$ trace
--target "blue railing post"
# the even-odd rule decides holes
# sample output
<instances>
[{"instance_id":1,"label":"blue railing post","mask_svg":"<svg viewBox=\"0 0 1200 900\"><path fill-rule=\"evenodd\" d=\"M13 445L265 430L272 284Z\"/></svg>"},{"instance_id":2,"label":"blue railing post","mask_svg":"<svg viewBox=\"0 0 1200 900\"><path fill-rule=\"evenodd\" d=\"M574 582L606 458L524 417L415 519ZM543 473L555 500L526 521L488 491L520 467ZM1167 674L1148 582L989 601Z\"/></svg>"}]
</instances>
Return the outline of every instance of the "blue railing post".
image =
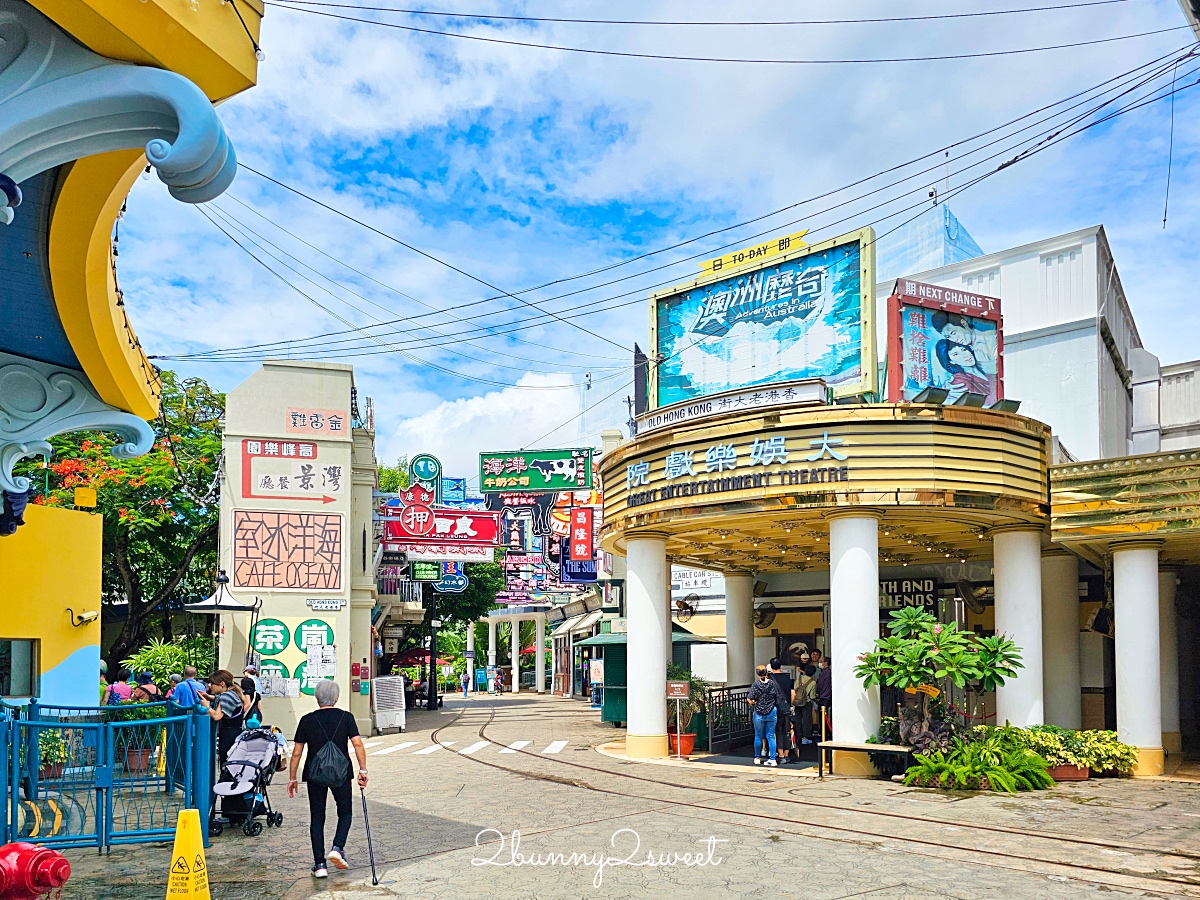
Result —
<instances>
[{"instance_id":1,"label":"blue railing post","mask_svg":"<svg viewBox=\"0 0 1200 900\"><path fill-rule=\"evenodd\" d=\"M203 707L196 705L191 711L189 732L191 743L190 752L192 760L192 807L200 810L204 843L207 849L210 845L208 824L214 778L213 764L213 753L214 745L211 718Z\"/></svg>"},{"instance_id":2,"label":"blue railing post","mask_svg":"<svg viewBox=\"0 0 1200 900\"><path fill-rule=\"evenodd\" d=\"M3 811L0 821L3 825L3 830L0 834L6 843L14 842L16 838L12 828L13 824L11 812L12 806L9 790L10 786L9 779L10 772L8 765L1 765L0 770L0 800L3 804ZM15 739L15 728L7 711L0 711L0 744L6 747L13 747Z\"/></svg>"}]
</instances>

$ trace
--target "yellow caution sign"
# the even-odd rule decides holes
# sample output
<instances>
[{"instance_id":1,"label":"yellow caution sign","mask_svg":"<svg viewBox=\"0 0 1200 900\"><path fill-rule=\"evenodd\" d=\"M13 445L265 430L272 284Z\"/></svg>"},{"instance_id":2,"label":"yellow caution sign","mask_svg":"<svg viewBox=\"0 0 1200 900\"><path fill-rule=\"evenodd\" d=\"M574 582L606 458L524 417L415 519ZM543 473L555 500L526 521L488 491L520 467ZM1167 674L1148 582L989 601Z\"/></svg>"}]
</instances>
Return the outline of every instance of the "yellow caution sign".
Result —
<instances>
[{"instance_id":1,"label":"yellow caution sign","mask_svg":"<svg viewBox=\"0 0 1200 900\"><path fill-rule=\"evenodd\" d=\"M203 835L199 811L195 809L185 809L179 812L168 880L167 900L211 900L203 844Z\"/></svg>"}]
</instances>

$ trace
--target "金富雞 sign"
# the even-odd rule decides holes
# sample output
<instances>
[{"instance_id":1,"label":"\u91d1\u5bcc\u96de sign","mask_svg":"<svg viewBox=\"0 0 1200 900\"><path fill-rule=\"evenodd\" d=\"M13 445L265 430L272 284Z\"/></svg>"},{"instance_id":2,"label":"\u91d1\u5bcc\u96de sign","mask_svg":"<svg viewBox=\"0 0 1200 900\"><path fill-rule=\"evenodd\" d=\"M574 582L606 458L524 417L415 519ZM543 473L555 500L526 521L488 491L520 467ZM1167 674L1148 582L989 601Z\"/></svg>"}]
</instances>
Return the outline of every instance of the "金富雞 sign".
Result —
<instances>
[{"instance_id":1,"label":"\u91d1\u5bcc\u96de sign","mask_svg":"<svg viewBox=\"0 0 1200 900\"><path fill-rule=\"evenodd\" d=\"M480 483L482 493L493 493L517 489L535 492L556 492L592 488L592 449L579 449L480 453Z\"/></svg>"},{"instance_id":2,"label":"\u91d1\u5bcc\u96de sign","mask_svg":"<svg viewBox=\"0 0 1200 900\"><path fill-rule=\"evenodd\" d=\"M1003 349L1001 303L1000 299L899 278L888 303L888 396L890 401L911 400L927 388L939 388L949 391L944 403L953 404L966 393L982 395L984 406L1003 398Z\"/></svg>"},{"instance_id":3,"label":"\u91d1\u5bcc\u96de sign","mask_svg":"<svg viewBox=\"0 0 1200 900\"><path fill-rule=\"evenodd\" d=\"M431 509L421 505L409 505L397 516L390 515L385 520L385 541L408 541L428 538L451 543L493 547L500 545L501 527L501 517L499 512L439 509ZM397 508L390 508L387 512L392 513Z\"/></svg>"},{"instance_id":4,"label":"\u91d1\u5bcc\u96de sign","mask_svg":"<svg viewBox=\"0 0 1200 900\"><path fill-rule=\"evenodd\" d=\"M343 410L309 409L287 408L285 424L285 431L290 434L299 434L330 437L346 437L350 434L348 413Z\"/></svg>"},{"instance_id":5,"label":"\u91d1\u5bcc\u96de sign","mask_svg":"<svg viewBox=\"0 0 1200 900\"><path fill-rule=\"evenodd\" d=\"M728 275L710 272L689 283L652 296L652 338L661 363L651 369L651 403L655 409L721 392L802 379L822 378L838 398L874 392L877 385L874 342L874 231L868 228L768 259L756 268L743 268Z\"/></svg>"},{"instance_id":6,"label":"\u91d1\u5bcc\u96de sign","mask_svg":"<svg viewBox=\"0 0 1200 900\"><path fill-rule=\"evenodd\" d=\"M568 560L574 562L589 561L594 558L593 529L593 522L594 510L590 507L578 507L571 510Z\"/></svg>"}]
</instances>

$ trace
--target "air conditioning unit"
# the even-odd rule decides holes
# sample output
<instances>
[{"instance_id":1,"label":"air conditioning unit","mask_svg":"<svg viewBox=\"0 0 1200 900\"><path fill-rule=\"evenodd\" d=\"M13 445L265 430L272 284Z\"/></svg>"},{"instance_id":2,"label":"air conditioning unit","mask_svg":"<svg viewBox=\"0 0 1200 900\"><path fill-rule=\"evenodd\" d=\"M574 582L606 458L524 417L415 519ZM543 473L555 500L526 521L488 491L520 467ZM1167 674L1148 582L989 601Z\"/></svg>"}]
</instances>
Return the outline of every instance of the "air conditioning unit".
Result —
<instances>
[{"instance_id":1,"label":"air conditioning unit","mask_svg":"<svg viewBox=\"0 0 1200 900\"><path fill-rule=\"evenodd\" d=\"M404 732L406 726L405 713L405 695L404 688L405 680L403 676L380 676L372 680L372 700L375 714L376 728L382 733Z\"/></svg>"}]
</instances>

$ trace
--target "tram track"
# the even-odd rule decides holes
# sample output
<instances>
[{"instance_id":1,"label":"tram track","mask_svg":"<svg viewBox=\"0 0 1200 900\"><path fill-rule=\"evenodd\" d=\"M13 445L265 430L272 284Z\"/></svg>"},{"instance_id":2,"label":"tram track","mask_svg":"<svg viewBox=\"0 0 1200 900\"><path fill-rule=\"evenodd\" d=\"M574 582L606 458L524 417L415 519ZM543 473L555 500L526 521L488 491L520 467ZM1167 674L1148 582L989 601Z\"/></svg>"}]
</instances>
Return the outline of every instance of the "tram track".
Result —
<instances>
[{"instance_id":1,"label":"tram track","mask_svg":"<svg viewBox=\"0 0 1200 900\"><path fill-rule=\"evenodd\" d=\"M794 817L755 812L695 801L657 797L594 784L589 781L511 766L475 755L465 757L481 765L517 775L628 799L658 803L663 808L685 809L781 823L792 827L792 834L821 840L887 842L903 845L904 852L949 862L967 854L971 863L1031 873L1030 865L1056 868L1056 874L1111 887L1138 889L1200 898L1200 853L1010 828L1004 826L975 824L882 810L853 809L792 797L780 797L762 793L749 794L710 786L671 783L641 775L542 755L521 748L513 752L559 767L648 784L669 791L691 791L719 797L750 798L838 814L899 821L926 828L946 828L973 835L999 834L1062 848L1087 847L1151 858L1157 869L1159 862L1196 871L1194 876L1142 871L1126 866L1108 866L1076 861L1064 850L1051 859L1042 854L1021 854L990 847L964 845L913 834L898 834L845 824L801 820ZM496 702L489 702L487 720L476 729L480 739L504 746L487 734L496 717ZM457 725L467 708L463 709L450 721L431 732L431 740L449 750L454 749L438 739L443 732Z\"/></svg>"}]
</instances>

